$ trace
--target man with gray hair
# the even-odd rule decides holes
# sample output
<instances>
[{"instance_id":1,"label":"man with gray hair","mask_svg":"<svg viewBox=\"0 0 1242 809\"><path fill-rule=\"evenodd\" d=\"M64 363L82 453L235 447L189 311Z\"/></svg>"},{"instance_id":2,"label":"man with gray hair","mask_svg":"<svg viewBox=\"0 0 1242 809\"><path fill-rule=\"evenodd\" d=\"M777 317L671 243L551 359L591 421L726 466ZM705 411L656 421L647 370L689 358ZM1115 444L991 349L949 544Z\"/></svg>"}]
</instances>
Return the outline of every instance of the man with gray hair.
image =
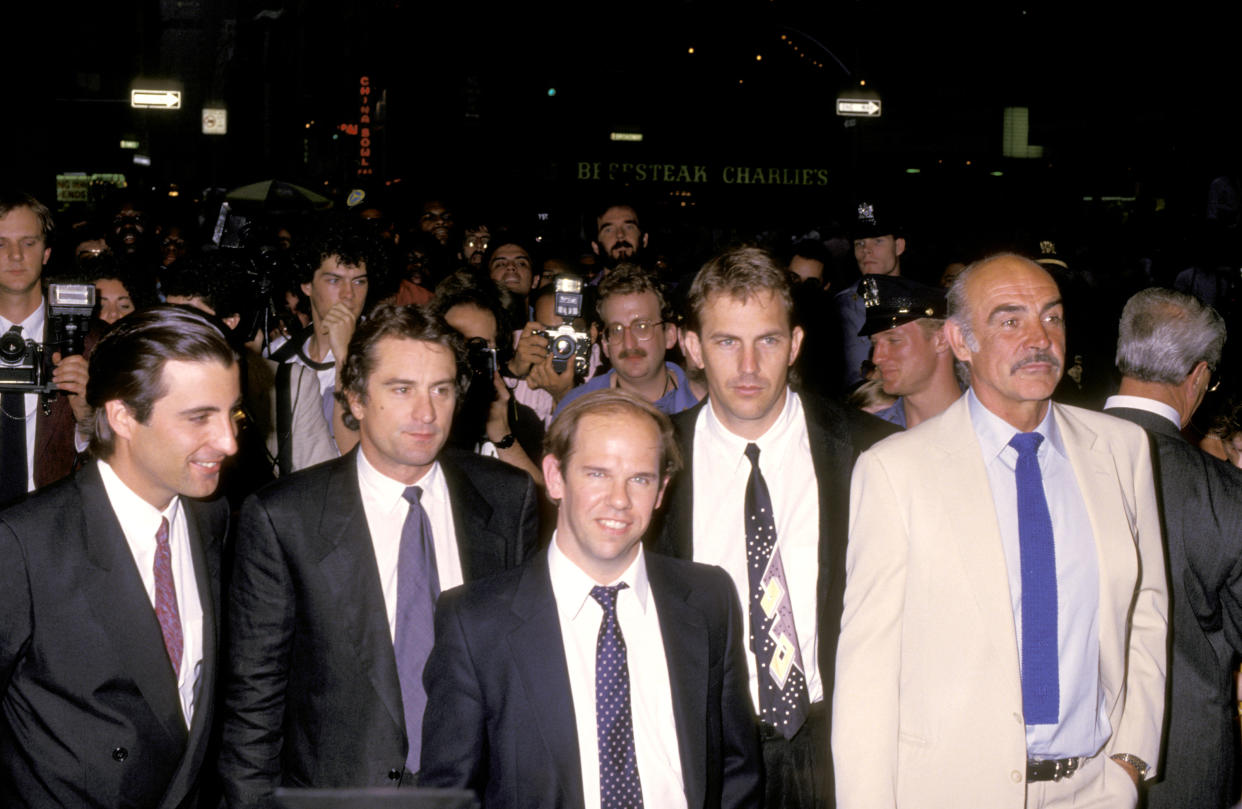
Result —
<instances>
[{"instance_id":1,"label":"man with gray hair","mask_svg":"<svg viewBox=\"0 0 1242 809\"><path fill-rule=\"evenodd\" d=\"M1106 412L1145 427L1150 436L1171 580L1171 658L1168 679L1163 779L1148 790L1148 807L1226 807L1238 801L1237 775L1240 754L1233 675L1242 651L1242 471L1209 456L1180 436L1208 390L1227 335L1224 320L1211 308L1188 294L1150 287L1129 299L1122 313L1115 363L1123 376L1118 394L1106 400Z\"/></svg>"},{"instance_id":2,"label":"man with gray hair","mask_svg":"<svg viewBox=\"0 0 1242 809\"><path fill-rule=\"evenodd\" d=\"M985 807L1018 809L1135 806L1138 782L1156 771L1164 706L1167 588L1148 442L1140 429L1114 418L1049 401L1065 366L1065 327L1060 289L1045 270L1021 256L1003 253L965 268L950 290L946 334L955 356L971 368L971 390L941 414L862 453L853 471L844 599L833 701L832 745L839 807Z\"/></svg>"}]
</instances>

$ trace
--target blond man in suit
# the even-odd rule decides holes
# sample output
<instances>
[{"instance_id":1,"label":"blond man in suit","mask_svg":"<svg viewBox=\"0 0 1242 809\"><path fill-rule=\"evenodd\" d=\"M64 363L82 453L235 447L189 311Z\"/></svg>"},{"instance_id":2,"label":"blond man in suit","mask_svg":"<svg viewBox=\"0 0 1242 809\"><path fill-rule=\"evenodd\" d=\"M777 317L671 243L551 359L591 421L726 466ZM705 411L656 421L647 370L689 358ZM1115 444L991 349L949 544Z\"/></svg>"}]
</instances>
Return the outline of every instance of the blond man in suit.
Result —
<instances>
[{"instance_id":1,"label":"blond man in suit","mask_svg":"<svg viewBox=\"0 0 1242 809\"><path fill-rule=\"evenodd\" d=\"M833 748L840 807L992 807L1135 806L1139 781L1155 775L1163 714L1167 591L1148 441L1134 426L1100 414L1050 403L1064 365L1065 328L1058 286L1042 268L1016 255L1001 255L968 267L950 290L947 334L956 356L971 367L971 391L944 413L863 453L853 475L846 589L834 698Z\"/></svg>"}]
</instances>

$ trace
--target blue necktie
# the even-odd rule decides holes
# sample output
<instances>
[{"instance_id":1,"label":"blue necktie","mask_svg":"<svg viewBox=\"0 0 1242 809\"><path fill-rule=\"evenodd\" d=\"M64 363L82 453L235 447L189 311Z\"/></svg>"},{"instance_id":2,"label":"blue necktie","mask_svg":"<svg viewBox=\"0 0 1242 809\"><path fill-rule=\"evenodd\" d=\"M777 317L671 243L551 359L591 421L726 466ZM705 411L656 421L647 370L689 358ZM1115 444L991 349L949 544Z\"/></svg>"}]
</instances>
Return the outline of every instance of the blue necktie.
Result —
<instances>
[{"instance_id":1,"label":"blue necktie","mask_svg":"<svg viewBox=\"0 0 1242 809\"><path fill-rule=\"evenodd\" d=\"M758 465L759 447L750 442L744 451L752 466L745 494L744 505L749 583L750 648L757 661L760 718L765 723L778 729L786 739L793 738L809 716L809 693L780 551L776 546L776 529L770 494Z\"/></svg>"},{"instance_id":2,"label":"blue necktie","mask_svg":"<svg viewBox=\"0 0 1242 809\"><path fill-rule=\"evenodd\" d=\"M423 670L434 640L434 605L439 593L439 585L432 531L427 513L420 504L421 487L412 486L405 489L403 496L410 504L402 530L399 549L396 623L394 648L401 690L408 744L406 767L411 772L418 772L421 749L421 724L427 700L422 680Z\"/></svg>"},{"instance_id":3,"label":"blue necktie","mask_svg":"<svg viewBox=\"0 0 1242 809\"><path fill-rule=\"evenodd\" d=\"M1015 469L1020 552L1022 637L1021 667L1025 724L1057 724L1059 716L1057 585L1052 523L1044 490L1037 452L1044 436L1037 432L1016 434L1009 443L1019 454Z\"/></svg>"},{"instance_id":4,"label":"blue necktie","mask_svg":"<svg viewBox=\"0 0 1242 809\"><path fill-rule=\"evenodd\" d=\"M603 608L603 616L597 639L596 672L596 713L600 776L601 809L642 809L643 801L635 749L626 648L617 619L616 605L617 593L628 585L621 583L612 587L594 586L590 594Z\"/></svg>"}]
</instances>

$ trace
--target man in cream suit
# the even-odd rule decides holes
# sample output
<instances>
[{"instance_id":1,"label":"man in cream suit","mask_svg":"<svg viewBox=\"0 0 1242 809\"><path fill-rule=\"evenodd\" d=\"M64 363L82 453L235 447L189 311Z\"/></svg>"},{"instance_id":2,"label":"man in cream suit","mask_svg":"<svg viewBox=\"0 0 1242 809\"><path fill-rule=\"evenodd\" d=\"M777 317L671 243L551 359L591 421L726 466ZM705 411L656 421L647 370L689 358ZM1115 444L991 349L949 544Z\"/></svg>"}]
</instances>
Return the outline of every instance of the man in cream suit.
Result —
<instances>
[{"instance_id":1,"label":"man in cream suit","mask_svg":"<svg viewBox=\"0 0 1242 809\"><path fill-rule=\"evenodd\" d=\"M950 289L947 332L956 357L971 366L971 391L944 413L863 453L853 475L846 587L834 698L833 746L839 807L958 807L1135 806L1139 780L1155 775L1163 710L1167 592L1148 441L1131 423L1049 402L1064 367L1065 329L1059 290L1044 269L1016 255L1000 255L968 267Z\"/></svg>"}]
</instances>

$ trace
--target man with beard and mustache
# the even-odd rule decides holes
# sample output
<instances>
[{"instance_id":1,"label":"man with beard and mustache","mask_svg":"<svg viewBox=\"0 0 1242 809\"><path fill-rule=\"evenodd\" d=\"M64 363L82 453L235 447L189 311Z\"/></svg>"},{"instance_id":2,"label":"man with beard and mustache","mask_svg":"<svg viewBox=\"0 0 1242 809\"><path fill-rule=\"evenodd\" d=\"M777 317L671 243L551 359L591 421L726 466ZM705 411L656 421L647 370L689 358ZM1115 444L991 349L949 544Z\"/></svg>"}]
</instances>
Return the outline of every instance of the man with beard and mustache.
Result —
<instances>
[{"instance_id":1,"label":"man with beard and mustache","mask_svg":"<svg viewBox=\"0 0 1242 809\"><path fill-rule=\"evenodd\" d=\"M603 277L623 262L642 264L641 252L647 247L648 235L642 229L636 209L628 203L606 204L596 216L596 238L592 243L593 250L600 257Z\"/></svg>"},{"instance_id":2,"label":"man with beard and mustache","mask_svg":"<svg viewBox=\"0 0 1242 809\"><path fill-rule=\"evenodd\" d=\"M613 368L608 373L597 376L569 391L559 403L557 413L577 397L595 390L618 388L629 391L652 403L670 416L697 404L698 398L691 390L682 369L674 363L664 361L665 353L676 345L677 335L672 309L665 299L662 285L654 275L632 263L621 263L601 281L596 310L601 329L600 343L603 354L611 360Z\"/></svg>"},{"instance_id":3,"label":"man with beard and mustache","mask_svg":"<svg viewBox=\"0 0 1242 809\"><path fill-rule=\"evenodd\" d=\"M1044 268L1018 255L1001 254L968 266L949 289L946 334L955 356L971 368L971 390L941 414L862 453L852 477L845 595L837 654L832 733L838 807L1002 807L1135 806L1139 782L1155 774L1164 712L1168 589L1148 438L1138 426L1100 413L1050 402L1064 369L1065 333L1061 292Z\"/></svg>"}]
</instances>

